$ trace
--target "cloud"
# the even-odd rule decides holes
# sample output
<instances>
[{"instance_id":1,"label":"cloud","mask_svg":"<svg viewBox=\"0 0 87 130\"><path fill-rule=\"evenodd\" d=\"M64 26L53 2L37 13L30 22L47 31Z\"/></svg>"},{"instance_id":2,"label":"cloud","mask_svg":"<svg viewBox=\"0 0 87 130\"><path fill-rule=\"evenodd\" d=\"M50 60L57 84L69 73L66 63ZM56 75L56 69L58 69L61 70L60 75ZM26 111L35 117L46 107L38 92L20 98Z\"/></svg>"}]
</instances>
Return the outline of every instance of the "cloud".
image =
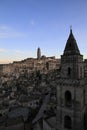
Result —
<instances>
[{"instance_id":1,"label":"cloud","mask_svg":"<svg viewBox=\"0 0 87 130\"><path fill-rule=\"evenodd\" d=\"M5 25L0 25L0 31L6 31L11 29L9 26Z\"/></svg>"},{"instance_id":2,"label":"cloud","mask_svg":"<svg viewBox=\"0 0 87 130\"><path fill-rule=\"evenodd\" d=\"M0 49L0 54L2 52L6 53L5 52L9 53L18 54L27 54L28 52L20 50L7 49L1 48Z\"/></svg>"},{"instance_id":3,"label":"cloud","mask_svg":"<svg viewBox=\"0 0 87 130\"><path fill-rule=\"evenodd\" d=\"M3 52L7 52L8 50L1 48L0 49L0 53Z\"/></svg>"},{"instance_id":4,"label":"cloud","mask_svg":"<svg viewBox=\"0 0 87 130\"><path fill-rule=\"evenodd\" d=\"M0 38L11 38L22 37L26 37L28 35L26 33L18 31L13 28L9 26L4 25L0 25Z\"/></svg>"},{"instance_id":5,"label":"cloud","mask_svg":"<svg viewBox=\"0 0 87 130\"><path fill-rule=\"evenodd\" d=\"M14 61L19 61L25 59L27 54L26 51L18 50L8 49L0 48L0 54L1 52L0 59L0 64L10 63Z\"/></svg>"},{"instance_id":6,"label":"cloud","mask_svg":"<svg viewBox=\"0 0 87 130\"><path fill-rule=\"evenodd\" d=\"M31 20L30 23L31 25L35 25L35 24L34 20Z\"/></svg>"},{"instance_id":7,"label":"cloud","mask_svg":"<svg viewBox=\"0 0 87 130\"><path fill-rule=\"evenodd\" d=\"M13 50L15 53L20 54L24 54L26 52L19 50Z\"/></svg>"},{"instance_id":8,"label":"cloud","mask_svg":"<svg viewBox=\"0 0 87 130\"><path fill-rule=\"evenodd\" d=\"M28 36L24 33L20 32L0 32L0 38L12 38L21 37L25 37Z\"/></svg>"}]
</instances>

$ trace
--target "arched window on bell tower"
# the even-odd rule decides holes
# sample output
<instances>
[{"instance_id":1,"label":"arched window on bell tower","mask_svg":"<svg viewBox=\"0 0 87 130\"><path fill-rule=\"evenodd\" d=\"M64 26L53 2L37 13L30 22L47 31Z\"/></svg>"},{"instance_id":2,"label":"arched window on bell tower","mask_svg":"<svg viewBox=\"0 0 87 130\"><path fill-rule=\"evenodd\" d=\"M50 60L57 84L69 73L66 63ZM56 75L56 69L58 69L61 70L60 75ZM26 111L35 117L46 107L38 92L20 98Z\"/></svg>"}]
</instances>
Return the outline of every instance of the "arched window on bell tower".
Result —
<instances>
[{"instance_id":1,"label":"arched window on bell tower","mask_svg":"<svg viewBox=\"0 0 87 130\"><path fill-rule=\"evenodd\" d=\"M70 107L72 106L72 99L71 92L67 90L65 93L65 106Z\"/></svg>"},{"instance_id":2,"label":"arched window on bell tower","mask_svg":"<svg viewBox=\"0 0 87 130\"><path fill-rule=\"evenodd\" d=\"M67 71L68 76L71 76L71 69L72 68L68 67L68 73Z\"/></svg>"}]
</instances>

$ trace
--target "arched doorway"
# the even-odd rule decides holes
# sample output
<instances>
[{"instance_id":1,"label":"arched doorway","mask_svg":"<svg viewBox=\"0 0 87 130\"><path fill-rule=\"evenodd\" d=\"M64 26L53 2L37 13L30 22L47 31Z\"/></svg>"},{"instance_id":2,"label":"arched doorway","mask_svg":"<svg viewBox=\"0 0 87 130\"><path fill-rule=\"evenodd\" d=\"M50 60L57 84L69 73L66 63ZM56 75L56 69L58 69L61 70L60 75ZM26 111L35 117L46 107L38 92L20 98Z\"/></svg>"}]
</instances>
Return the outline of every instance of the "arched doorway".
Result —
<instances>
[{"instance_id":1,"label":"arched doorway","mask_svg":"<svg viewBox=\"0 0 87 130\"><path fill-rule=\"evenodd\" d=\"M64 128L68 129L72 129L72 121L70 117L71 116L65 116L64 119Z\"/></svg>"}]
</instances>

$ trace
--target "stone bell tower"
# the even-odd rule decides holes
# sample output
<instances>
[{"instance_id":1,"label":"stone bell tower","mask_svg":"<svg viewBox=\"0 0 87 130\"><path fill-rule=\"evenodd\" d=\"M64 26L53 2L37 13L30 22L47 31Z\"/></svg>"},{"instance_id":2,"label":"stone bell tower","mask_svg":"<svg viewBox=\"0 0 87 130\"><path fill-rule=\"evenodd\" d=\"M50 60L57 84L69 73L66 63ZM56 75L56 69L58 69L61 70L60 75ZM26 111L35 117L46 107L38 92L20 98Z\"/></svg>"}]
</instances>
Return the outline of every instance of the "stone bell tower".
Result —
<instances>
[{"instance_id":1,"label":"stone bell tower","mask_svg":"<svg viewBox=\"0 0 87 130\"><path fill-rule=\"evenodd\" d=\"M41 56L41 51L39 47L38 46L37 53L37 59L40 60Z\"/></svg>"},{"instance_id":2,"label":"stone bell tower","mask_svg":"<svg viewBox=\"0 0 87 130\"><path fill-rule=\"evenodd\" d=\"M59 80L58 78L57 93L57 130L84 130L85 128L85 116L86 104L87 104L85 99L86 93L86 81L84 77L83 57L80 53L80 52L73 34L72 31L72 29L70 29L70 33L64 50L63 55L61 55L61 75Z\"/></svg>"}]
</instances>

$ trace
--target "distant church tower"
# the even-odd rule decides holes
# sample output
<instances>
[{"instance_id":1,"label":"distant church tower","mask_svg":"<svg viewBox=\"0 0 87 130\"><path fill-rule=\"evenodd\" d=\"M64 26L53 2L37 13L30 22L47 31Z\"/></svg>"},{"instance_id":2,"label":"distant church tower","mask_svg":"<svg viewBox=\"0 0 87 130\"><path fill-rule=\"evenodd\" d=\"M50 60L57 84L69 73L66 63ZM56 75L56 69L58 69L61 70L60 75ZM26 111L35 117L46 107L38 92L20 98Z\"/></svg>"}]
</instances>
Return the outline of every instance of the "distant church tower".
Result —
<instances>
[{"instance_id":1,"label":"distant church tower","mask_svg":"<svg viewBox=\"0 0 87 130\"><path fill-rule=\"evenodd\" d=\"M85 100L86 98L86 88L87 86L86 81L84 77L83 57L80 53L79 49L78 48L77 44L72 32L72 29L70 29L70 34L65 47L63 55L61 57L61 76L59 80L58 78L57 95L57 130L84 130L85 122L85 114L87 101Z\"/></svg>"},{"instance_id":2,"label":"distant church tower","mask_svg":"<svg viewBox=\"0 0 87 130\"><path fill-rule=\"evenodd\" d=\"M39 47L37 50L37 59L39 60L41 57L41 51Z\"/></svg>"}]
</instances>

